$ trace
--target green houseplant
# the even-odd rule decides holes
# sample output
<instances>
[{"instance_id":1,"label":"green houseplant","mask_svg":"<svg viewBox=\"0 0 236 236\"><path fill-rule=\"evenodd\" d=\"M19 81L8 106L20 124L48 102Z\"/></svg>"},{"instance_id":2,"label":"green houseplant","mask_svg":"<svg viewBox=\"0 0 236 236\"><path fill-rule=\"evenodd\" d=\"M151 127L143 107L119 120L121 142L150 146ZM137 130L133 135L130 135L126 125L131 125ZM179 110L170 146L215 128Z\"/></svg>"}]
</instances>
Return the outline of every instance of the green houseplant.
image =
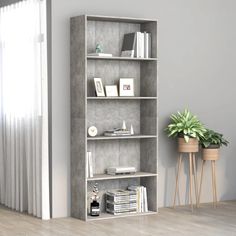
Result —
<instances>
[{"instance_id":1,"label":"green houseplant","mask_svg":"<svg viewBox=\"0 0 236 236\"><path fill-rule=\"evenodd\" d=\"M211 161L218 160L219 158L219 150L222 145L226 146L230 143L223 137L223 134L219 133L209 129L207 129L203 137L200 138L200 144L202 145L203 151L202 159L205 160L213 160Z\"/></svg>"},{"instance_id":2,"label":"green houseplant","mask_svg":"<svg viewBox=\"0 0 236 236\"><path fill-rule=\"evenodd\" d=\"M166 129L165 129L168 135L168 137L178 137L179 151L180 152L198 152L198 146L199 146L198 142L200 139L200 137L204 137L204 133L206 130L203 125L196 116L191 113L188 109L186 109L182 112L177 112L177 114L173 114L170 116L171 122L167 127Z\"/></svg>"},{"instance_id":3,"label":"green houseplant","mask_svg":"<svg viewBox=\"0 0 236 236\"><path fill-rule=\"evenodd\" d=\"M201 144L203 148L219 148L224 145L227 146L229 142L223 137L223 134L219 133L209 129L206 129L206 131L202 137L200 137L200 144Z\"/></svg>"}]
</instances>

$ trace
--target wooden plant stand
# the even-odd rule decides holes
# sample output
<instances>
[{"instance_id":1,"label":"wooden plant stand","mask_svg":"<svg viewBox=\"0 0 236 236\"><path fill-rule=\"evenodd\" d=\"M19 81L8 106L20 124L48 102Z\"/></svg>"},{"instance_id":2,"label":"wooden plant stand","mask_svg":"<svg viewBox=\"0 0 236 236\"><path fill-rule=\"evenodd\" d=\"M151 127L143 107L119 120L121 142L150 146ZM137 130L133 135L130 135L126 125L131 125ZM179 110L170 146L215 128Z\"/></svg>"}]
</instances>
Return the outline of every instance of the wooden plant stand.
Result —
<instances>
[{"instance_id":1,"label":"wooden plant stand","mask_svg":"<svg viewBox=\"0 0 236 236\"><path fill-rule=\"evenodd\" d=\"M183 155L186 154L189 160L189 200L192 212L193 210L193 176L194 178L194 185L195 189L196 205L198 202L198 184L196 166L196 158L195 153L197 153L199 149L199 146L198 141L199 140L190 138L189 142L187 144L183 138L178 138L178 152L179 152L177 168L176 183L174 197L173 208L175 208L176 204L176 198L178 193L179 201L180 203L179 184L180 174L181 170Z\"/></svg>"},{"instance_id":2,"label":"wooden plant stand","mask_svg":"<svg viewBox=\"0 0 236 236\"><path fill-rule=\"evenodd\" d=\"M217 193L216 176L216 160L220 159L219 158L219 148L209 149L211 148L203 148L202 164L201 171L200 184L198 200L198 208L200 204L200 199L201 195L202 185L204 170L205 162L207 161L211 161L212 180L212 184L213 202L213 206L216 207L217 205Z\"/></svg>"}]
</instances>

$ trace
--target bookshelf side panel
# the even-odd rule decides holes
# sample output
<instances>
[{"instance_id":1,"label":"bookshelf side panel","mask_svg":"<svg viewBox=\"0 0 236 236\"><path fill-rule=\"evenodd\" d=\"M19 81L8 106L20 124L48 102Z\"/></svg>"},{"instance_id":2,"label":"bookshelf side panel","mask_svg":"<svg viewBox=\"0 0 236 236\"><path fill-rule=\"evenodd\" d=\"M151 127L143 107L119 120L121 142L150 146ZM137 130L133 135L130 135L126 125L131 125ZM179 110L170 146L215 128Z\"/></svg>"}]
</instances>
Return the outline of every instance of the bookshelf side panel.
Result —
<instances>
[{"instance_id":1,"label":"bookshelf side panel","mask_svg":"<svg viewBox=\"0 0 236 236\"><path fill-rule=\"evenodd\" d=\"M87 200L86 197L87 193L86 178L86 113L86 67L86 17L84 16L77 17L71 18L71 88L71 216L81 219L85 221L87 216L86 211Z\"/></svg>"},{"instance_id":2,"label":"bookshelf side panel","mask_svg":"<svg viewBox=\"0 0 236 236\"><path fill-rule=\"evenodd\" d=\"M151 57L156 58L157 56L158 43L157 38L157 21L152 21L154 22L149 22L141 24L141 31L145 31L149 33L151 33L151 49L152 47L151 53Z\"/></svg>"}]
</instances>

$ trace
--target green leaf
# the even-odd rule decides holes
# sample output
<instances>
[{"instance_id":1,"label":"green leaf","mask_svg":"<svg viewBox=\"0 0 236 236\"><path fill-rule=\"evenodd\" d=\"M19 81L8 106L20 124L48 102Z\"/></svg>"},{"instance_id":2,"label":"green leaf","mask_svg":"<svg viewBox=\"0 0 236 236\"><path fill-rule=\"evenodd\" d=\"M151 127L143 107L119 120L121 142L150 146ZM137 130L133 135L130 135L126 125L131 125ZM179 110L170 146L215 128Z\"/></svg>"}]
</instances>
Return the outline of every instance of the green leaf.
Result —
<instances>
[{"instance_id":1,"label":"green leaf","mask_svg":"<svg viewBox=\"0 0 236 236\"><path fill-rule=\"evenodd\" d=\"M188 137L190 136L184 135L185 142L188 143L190 138Z\"/></svg>"}]
</instances>

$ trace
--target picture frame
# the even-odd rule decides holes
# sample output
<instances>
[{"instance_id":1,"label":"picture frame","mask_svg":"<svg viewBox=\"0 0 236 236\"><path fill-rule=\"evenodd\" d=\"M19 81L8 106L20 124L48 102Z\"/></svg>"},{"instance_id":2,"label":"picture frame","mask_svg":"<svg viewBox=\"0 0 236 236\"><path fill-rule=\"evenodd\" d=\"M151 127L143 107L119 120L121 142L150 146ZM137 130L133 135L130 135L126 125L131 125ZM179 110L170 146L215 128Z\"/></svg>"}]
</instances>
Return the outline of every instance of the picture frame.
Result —
<instances>
[{"instance_id":1,"label":"picture frame","mask_svg":"<svg viewBox=\"0 0 236 236\"><path fill-rule=\"evenodd\" d=\"M134 96L134 79L132 78L120 78L119 83L119 96Z\"/></svg>"},{"instance_id":2,"label":"picture frame","mask_svg":"<svg viewBox=\"0 0 236 236\"><path fill-rule=\"evenodd\" d=\"M94 82L96 94L97 97L104 97L105 95L104 88L102 83L102 79L100 78L94 78Z\"/></svg>"},{"instance_id":3,"label":"picture frame","mask_svg":"<svg viewBox=\"0 0 236 236\"><path fill-rule=\"evenodd\" d=\"M106 96L109 97L117 97L118 95L118 90L117 85L107 85L106 87L105 85Z\"/></svg>"}]
</instances>

